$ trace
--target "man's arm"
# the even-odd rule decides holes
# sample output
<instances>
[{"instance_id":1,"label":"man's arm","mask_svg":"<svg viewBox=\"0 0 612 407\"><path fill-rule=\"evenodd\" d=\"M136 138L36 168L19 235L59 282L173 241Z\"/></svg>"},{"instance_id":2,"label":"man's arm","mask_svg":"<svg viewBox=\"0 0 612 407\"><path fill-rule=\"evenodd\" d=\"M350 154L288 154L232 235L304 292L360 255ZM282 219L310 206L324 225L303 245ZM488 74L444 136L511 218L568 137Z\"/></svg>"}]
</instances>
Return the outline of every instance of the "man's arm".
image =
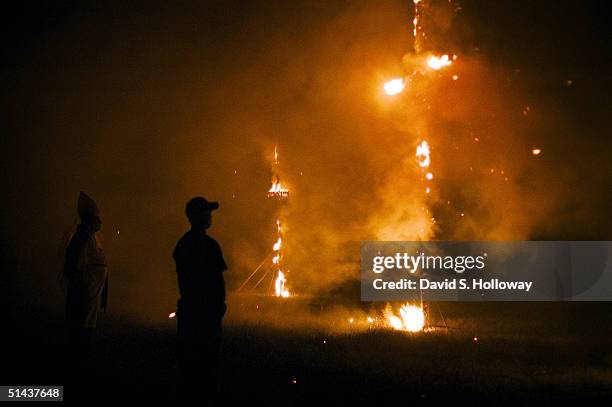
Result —
<instances>
[{"instance_id":1,"label":"man's arm","mask_svg":"<svg viewBox=\"0 0 612 407\"><path fill-rule=\"evenodd\" d=\"M218 242L215 241L215 243L217 254L216 259L217 257L217 267L219 271L223 272L227 270L228 270L228 268L223 256L223 254L220 246Z\"/></svg>"},{"instance_id":2,"label":"man's arm","mask_svg":"<svg viewBox=\"0 0 612 407\"><path fill-rule=\"evenodd\" d=\"M221 316L225 315L227 307L225 300L226 300L226 292L224 278L222 273L228 269L226 262L225 262L221 248L219 244L216 240L212 240L214 241L215 261L215 265L216 271L220 273L219 279L220 288L219 286L220 294L220 306Z\"/></svg>"}]
</instances>

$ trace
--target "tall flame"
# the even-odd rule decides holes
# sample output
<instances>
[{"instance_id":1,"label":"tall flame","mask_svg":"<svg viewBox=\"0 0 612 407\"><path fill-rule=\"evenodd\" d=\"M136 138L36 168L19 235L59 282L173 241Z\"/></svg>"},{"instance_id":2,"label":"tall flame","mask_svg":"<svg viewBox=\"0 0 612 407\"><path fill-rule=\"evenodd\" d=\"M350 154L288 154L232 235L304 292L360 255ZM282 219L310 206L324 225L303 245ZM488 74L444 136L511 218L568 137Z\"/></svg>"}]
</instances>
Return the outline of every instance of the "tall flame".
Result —
<instances>
[{"instance_id":1,"label":"tall flame","mask_svg":"<svg viewBox=\"0 0 612 407\"><path fill-rule=\"evenodd\" d=\"M277 271L277 275L275 279L275 295L279 297L289 297L289 292L285 287L287 279L282 269L282 246L283 240L280 219L277 218L276 222L277 228L277 240L273 246L273 253L272 264ZM275 197L284 198L288 196L289 190L281 184L278 176L274 172L272 179L272 185L267 194L268 197ZM274 153L274 164L278 166L278 146L275 144Z\"/></svg>"},{"instance_id":2,"label":"tall flame","mask_svg":"<svg viewBox=\"0 0 612 407\"><path fill-rule=\"evenodd\" d=\"M414 10L413 27L414 47L415 53L419 53L421 49L419 38L420 20L420 11L419 4L422 0L413 0L414 6Z\"/></svg>"},{"instance_id":3,"label":"tall flame","mask_svg":"<svg viewBox=\"0 0 612 407\"><path fill-rule=\"evenodd\" d=\"M277 227L278 238L277 242L273 246L274 256L272 262L278 269L278 273L275 282L275 295L279 297L289 297L289 291L285 287L287 280L282 270L280 265L282 244L282 230L281 226L280 219L276 219Z\"/></svg>"}]
</instances>

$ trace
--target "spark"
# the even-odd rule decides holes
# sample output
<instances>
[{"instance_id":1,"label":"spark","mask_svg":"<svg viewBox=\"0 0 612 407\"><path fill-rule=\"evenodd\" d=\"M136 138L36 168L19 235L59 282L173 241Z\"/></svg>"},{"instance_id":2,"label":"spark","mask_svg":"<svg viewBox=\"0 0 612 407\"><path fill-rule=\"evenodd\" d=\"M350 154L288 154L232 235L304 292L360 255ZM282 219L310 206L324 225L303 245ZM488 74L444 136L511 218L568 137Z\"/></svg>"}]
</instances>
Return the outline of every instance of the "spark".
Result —
<instances>
[{"instance_id":1,"label":"spark","mask_svg":"<svg viewBox=\"0 0 612 407\"><path fill-rule=\"evenodd\" d=\"M536 147L532 149L532 155L536 156L540 155L542 151L541 149Z\"/></svg>"},{"instance_id":2,"label":"spark","mask_svg":"<svg viewBox=\"0 0 612 407\"><path fill-rule=\"evenodd\" d=\"M176 312L171 312L168 316L169 319L174 319L176 316Z\"/></svg>"}]
</instances>

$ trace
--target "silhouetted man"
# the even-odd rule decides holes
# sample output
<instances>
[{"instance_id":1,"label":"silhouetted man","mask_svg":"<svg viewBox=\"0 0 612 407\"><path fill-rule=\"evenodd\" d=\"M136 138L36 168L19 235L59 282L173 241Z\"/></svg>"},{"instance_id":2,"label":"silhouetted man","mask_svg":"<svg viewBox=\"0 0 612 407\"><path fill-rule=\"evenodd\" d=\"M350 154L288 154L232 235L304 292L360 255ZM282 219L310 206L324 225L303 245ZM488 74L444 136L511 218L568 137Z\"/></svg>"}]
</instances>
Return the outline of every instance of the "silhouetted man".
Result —
<instances>
[{"instance_id":1,"label":"silhouetted man","mask_svg":"<svg viewBox=\"0 0 612 407\"><path fill-rule=\"evenodd\" d=\"M177 308L177 356L180 374L179 390L182 396L191 393L210 399L214 399L218 390L219 357L223 315L226 309L225 300L225 287L223 273L227 268L218 242L207 235L206 231L211 225L211 211L219 207L218 202L210 202L200 196L188 201L185 211L192 228L179 239L173 255L176 265L180 297Z\"/></svg>"},{"instance_id":2,"label":"silhouetted man","mask_svg":"<svg viewBox=\"0 0 612 407\"><path fill-rule=\"evenodd\" d=\"M101 306L105 307L105 289L107 285L107 269L106 258L98 237L97 233L101 228L102 223L97 205L89 196L81 192L78 199L78 212L81 222L72 236L65 253L64 273L67 285L66 310L66 319L68 332L69 348L73 361L81 361L86 355L97 320L98 313Z\"/></svg>"}]
</instances>

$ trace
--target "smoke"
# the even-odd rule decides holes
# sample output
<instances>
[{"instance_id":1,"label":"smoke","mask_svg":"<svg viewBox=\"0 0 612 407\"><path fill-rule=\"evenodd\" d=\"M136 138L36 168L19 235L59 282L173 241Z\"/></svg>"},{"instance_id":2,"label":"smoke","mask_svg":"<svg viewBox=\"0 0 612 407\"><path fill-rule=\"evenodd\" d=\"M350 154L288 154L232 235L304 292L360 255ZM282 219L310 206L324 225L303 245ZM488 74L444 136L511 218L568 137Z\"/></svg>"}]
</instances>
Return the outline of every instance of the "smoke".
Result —
<instances>
[{"instance_id":1,"label":"smoke","mask_svg":"<svg viewBox=\"0 0 612 407\"><path fill-rule=\"evenodd\" d=\"M412 52L411 1L296 4L208 5L179 11L147 6L147 10L122 9L107 13L76 9L45 25L46 32L29 33L24 53L5 71L7 82L15 84L3 104L8 118L7 164L11 173L4 213L6 238L15 248L11 262L16 296L61 308L61 291L56 282L55 251L63 231L74 222L78 190L87 191L100 205L110 276L110 312L165 319L178 297L172 253L175 243L188 227L183 205L196 194L221 202L209 233L221 243L230 269L226 276L228 287L235 289L268 256L276 237L276 218L279 211L285 231L285 256L289 291L308 294L334 290L357 279L360 241L371 239L508 239L598 237L608 234L606 178L609 152L593 147L608 123L603 109L591 100L597 92L574 90L588 80L558 69L553 76L539 58L532 65L521 49L488 35L494 28L483 26L490 9L427 1L422 20L429 39L422 44L422 52L457 53L458 61L446 69L421 75L397 97L389 98L382 91L382 84L422 63ZM291 190L287 202L267 198L274 147L279 144L279 175ZM431 147L431 193L426 195L423 174L415 159L416 145L426 139ZM567 92L586 101L590 111L568 109ZM600 123L587 123L581 118L586 113ZM543 149L539 157L530 154L534 145ZM503 28L513 35L515 25Z\"/></svg>"},{"instance_id":2,"label":"smoke","mask_svg":"<svg viewBox=\"0 0 612 407\"><path fill-rule=\"evenodd\" d=\"M315 182L302 181L288 217L293 233L288 237L289 259L298 271L293 275L315 289L330 290L336 284L357 278L357 241L370 239L393 240L525 240L557 236L567 222L559 215L577 196L566 186L580 184L580 174L569 170L553 141L567 123L555 111L555 106L531 93L520 69L502 65L478 49L462 43L460 34L470 30L456 26L452 18L461 8L447 2L427 2L421 17L428 38L420 44L421 54L408 53L403 56L401 67L388 66L385 74L379 71L387 56L371 56L377 52L367 40L346 44L340 57L334 41L321 44L318 50L324 61L334 61L334 65L318 64L311 83L323 109L334 116L334 140L319 139L311 129L308 138L319 146L329 146L335 157L325 151L308 154L313 146L302 146L301 163L307 155L320 162ZM460 56L451 67L417 74L402 95L392 99L382 93L381 84L401 72L423 71L428 53L440 54L454 51ZM351 31L356 26L366 31L379 21L374 17L363 22L361 13L376 16L376 11L355 7L330 24L329 31L353 38L360 37ZM415 157L416 145L426 139L432 148L432 182L426 182ZM530 150L543 146L544 155L535 157ZM563 92L569 83L562 81L555 84ZM366 115L357 101L368 105ZM351 135L343 134L348 127ZM349 26L347 20L358 23ZM349 115L350 123L343 120Z\"/></svg>"}]
</instances>

